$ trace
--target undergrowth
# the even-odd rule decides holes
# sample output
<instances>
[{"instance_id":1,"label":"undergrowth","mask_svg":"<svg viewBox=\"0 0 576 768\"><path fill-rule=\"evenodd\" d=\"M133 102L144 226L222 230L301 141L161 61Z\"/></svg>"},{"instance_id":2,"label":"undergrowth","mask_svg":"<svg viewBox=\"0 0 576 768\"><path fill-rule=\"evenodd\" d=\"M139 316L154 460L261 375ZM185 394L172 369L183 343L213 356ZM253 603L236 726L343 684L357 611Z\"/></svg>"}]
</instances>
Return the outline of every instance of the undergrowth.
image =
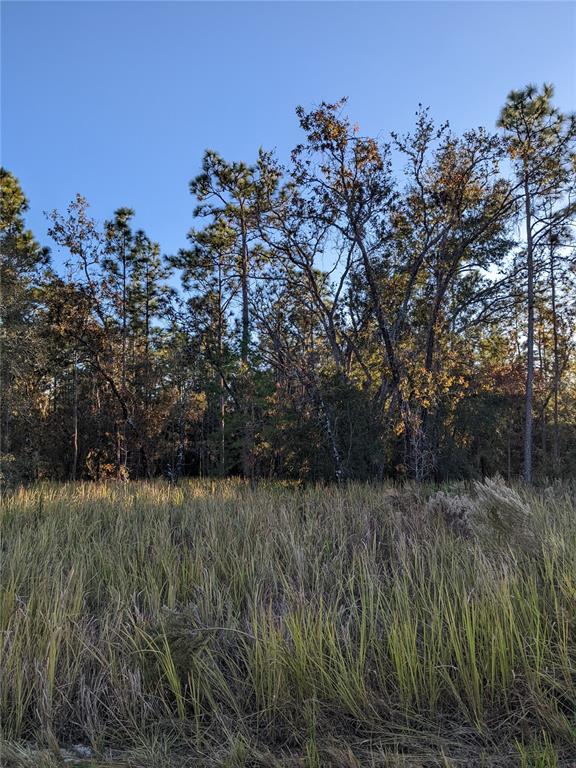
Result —
<instances>
[{"instance_id":1,"label":"undergrowth","mask_svg":"<svg viewBox=\"0 0 576 768\"><path fill-rule=\"evenodd\" d=\"M503 766L567 768L576 764L576 493L570 486L529 491L510 488L499 480L437 492L430 488L359 485L303 488L286 484L260 484L255 490L240 481L206 481L171 486L163 483L39 485L4 496L2 506L1 678L0 707L4 765L57 765L67 744L88 744L95 758L77 765L337 767Z\"/></svg>"}]
</instances>

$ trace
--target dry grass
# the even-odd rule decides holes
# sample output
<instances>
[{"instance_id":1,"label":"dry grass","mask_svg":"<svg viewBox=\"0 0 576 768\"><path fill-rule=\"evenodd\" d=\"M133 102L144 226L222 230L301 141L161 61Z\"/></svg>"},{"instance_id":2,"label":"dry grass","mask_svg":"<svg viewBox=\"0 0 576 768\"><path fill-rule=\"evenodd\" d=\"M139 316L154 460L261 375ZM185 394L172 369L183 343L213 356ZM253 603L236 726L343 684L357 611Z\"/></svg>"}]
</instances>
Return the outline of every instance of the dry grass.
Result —
<instances>
[{"instance_id":1,"label":"dry grass","mask_svg":"<svg viewBox=\"0 0 576 768\"><path fill-rule=\"evenodd\" d=\"M252 490L240 481L194 481L175 488L162 483L41 485L5 496L2 507L1 675L0 712L4 740L3 765L58 765L62 746L88 744L100 762L75 760L74 765L335 767L432 766L569 766L576 758L576 501L573 487L557 487L540 492L514 491L497 482L436 497L424 488L393 489L380 486L304 488L266 483Z\"/></svg>"}]
</instances>

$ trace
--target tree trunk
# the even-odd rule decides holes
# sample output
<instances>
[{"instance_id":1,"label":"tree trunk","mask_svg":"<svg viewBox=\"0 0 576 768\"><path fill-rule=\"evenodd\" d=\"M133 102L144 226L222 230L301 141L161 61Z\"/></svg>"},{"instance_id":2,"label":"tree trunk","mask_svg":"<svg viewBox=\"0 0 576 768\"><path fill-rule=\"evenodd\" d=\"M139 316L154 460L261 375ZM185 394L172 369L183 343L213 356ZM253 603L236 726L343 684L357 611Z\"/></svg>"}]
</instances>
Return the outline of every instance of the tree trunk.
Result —
<instances>
[{"instance_id":1,"label":"tree trunk","mask_svg":"<svg viewBox=\"0 0 576 768\"><path fill-rule=\"evenodd\" d=\"M541 406L540 420L541 432L541 459L540 463L542 475L546 476L548 471L547 448L547 430L546 411L549 399L545 397ZM543 320L541 320L539 325L537 346L539 371L545 372L547 368L544 326Z\"/></svg>"},{"instance_id":2,"label":"tree trunk","mask_svg":"<svg viewBox=\"0 0 576 768\"><path fill-rule=\"evenodd\" d=\"M241 209L241 265L240 276L242 301L241 316L241 359L244 369L243 374L246 378L243 388L242 408L243 422L242 457L242 469L244 477L253 478L253 444L251 418L251 383L249 379L248 360L250 337L249 314L249 292L248 263L249 259L247 239L246 223L243 209Z\"/></svg>"},{"instance_id":3,"label":"tree trunk","mask_svg":"<svg viewBox=\"0 0 576 768\"><path fill-rule=\"evenodd\" d=\"M247 239L246 225L242 211L241 228L241 266L240 275L242 300L241 317L242 328L241 337L241 357L242 363L247 364L250 338L249 315L249 308L248 263L249 259Z\"/></svg>"},{"instance_id":4,"label":"tree trunk","mask_svg":"<svg viewBox=\"0 0 576 768\"><path fill-rule=\"evenodd\" d=\"M71 475L71 479L74 481L77 477L78 451L78 394L77 359L75 354L73 366L73 426L73 457Z\"/></svg>"},{"instance_id":5,"label":"tree trunk","mask_svg":"<svg viewBox=\"0 0 576 768\"><path fill-rule=\"evenodd\" d=\"M393 390L402 420L404 432L404 462L409 471L413 473L414 468L413 453L413 447L414 437L412 424L410 418L410 408L405 404L401 386L401 372L395 353L390 332L386 321L372 264L359 227L353 220L353 216L349 214L353 222L355 242L359 248L373 306L379 331L383 342L387 360L390 370Z\"/></svg>"},{"instance_id":6,"label":"tree trunk","mask_svg":"<svg viewBox=\"0 0 576 768\"><path fill-rule=\"evenodd\" d=\"M127 347L127 268L126 245L126 239L124 235L123 241L122 260L122 349L121 372L121 384L123 397L126 398L126 369ZM122 467L126 471L128 450L127 445L127 418L125 417L122 424L121 437L122 441L120 461ZM120 475L125 478L125 471Z\"/></svg>"},{"instance_id":7,"label":"tree trunk","mask_svg":"<svg viewBox=\"0 0 576 768\"><path fill-rule=\"evenodd\" d=\"M553 330L553 419L552 442L552 462L553 474L556 478L559 473L559 462L560 458L559 443L559 429L558 404L560 377L559 350L558 325L556 301L555 266L554 245L551 240L550 247L550 269L551 291L552 314Z\"/></svg>"},{"instance_id":8,"label":"tree trunk","mask_svg":"<svg viewBox=\"0 0 576 768\"><path fill-rule=\"evenodd\" d=\"M220 476L224 477L226 473L225 432L225 381L222 371L224 347L223 344L224 327L223 290L223 272L221 263L219 259L218 264L218 351L219 359L218 363L220 368L219 375L219 384L220 394L219 398L220 414L220 455L219 459L220 469Z\"/></svg>"},{"instance_id":9,"label":"tree trunk","mask_svg":"<svg viewBox=\"0 0 576 768\"><path fill-rule=\"evenodd\" d=\"M525 393L524 453L524 482L528 484L532 483L533 472L532 461L533 406L534 354L534 259L532 235L532 223L531 200L527 170L524 176L524 189L526 224L527 256L527 361Z\"/></svg>"}]
</instances>

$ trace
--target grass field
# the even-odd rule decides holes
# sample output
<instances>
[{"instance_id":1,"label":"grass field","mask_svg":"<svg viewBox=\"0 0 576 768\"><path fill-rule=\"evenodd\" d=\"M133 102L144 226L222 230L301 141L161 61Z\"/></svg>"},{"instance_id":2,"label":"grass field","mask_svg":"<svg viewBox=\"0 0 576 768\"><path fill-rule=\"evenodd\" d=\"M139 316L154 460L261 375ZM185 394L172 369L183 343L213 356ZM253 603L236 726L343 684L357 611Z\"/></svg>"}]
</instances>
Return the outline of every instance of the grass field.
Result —
<instances>
[{"instance_id":1,"label":"grass field","mask_svg":"<svg viewBox=\"0 0 576 768\"><path fill-rule=\"evenodd\" d=\"M173 487L162 483L41 485L5 495L2 504L1 685L2 765L57 766L65 755L69 765L349 768L364 766L516 766L542 768L576 766L576 487L560 486L528 492L496 482L435 492L432 488L367 486L305 488L265 483L253 489L239 481L192 481Z\"/></svg>"}]
</instances>

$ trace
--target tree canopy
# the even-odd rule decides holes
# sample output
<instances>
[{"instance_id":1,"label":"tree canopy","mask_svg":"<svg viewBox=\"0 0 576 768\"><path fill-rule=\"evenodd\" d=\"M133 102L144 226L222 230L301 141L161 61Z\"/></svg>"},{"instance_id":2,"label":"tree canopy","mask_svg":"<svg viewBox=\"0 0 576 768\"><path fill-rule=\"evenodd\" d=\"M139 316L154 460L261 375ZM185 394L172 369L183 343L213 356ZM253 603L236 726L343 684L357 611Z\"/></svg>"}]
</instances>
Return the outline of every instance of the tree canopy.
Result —
<instances>
[{"instance_id":1,"label":"tree canopy","mask_svg":"<svg viewBox=\"0 0 576 768\"><path fill-rule=\"evenodd\" d=\"M57 479L207 475L346 481L384 478L438 480L499 474L533 479L573 476L576 471L576 259L575 242L576 119L555 108L551 85L510 92L494 133L482 127L456 135L447 124L435 125L428 110L419 108L410 134L390 133L388 140L364 135L346 114L346 100L296 110L303 137L286 165L264 149L250 163L226 160L210 149L189 188L197 204L186 248L168 255L141 230L133 230L134 210L121 206L101 225L92 218L87 200L77 194L66 211L50 213L51 244L65 252L65 270L51 269L48 252L25 227L27 201L14 174L2 169L1 223L2 482Z\"/></svg>"}]
</instances>

